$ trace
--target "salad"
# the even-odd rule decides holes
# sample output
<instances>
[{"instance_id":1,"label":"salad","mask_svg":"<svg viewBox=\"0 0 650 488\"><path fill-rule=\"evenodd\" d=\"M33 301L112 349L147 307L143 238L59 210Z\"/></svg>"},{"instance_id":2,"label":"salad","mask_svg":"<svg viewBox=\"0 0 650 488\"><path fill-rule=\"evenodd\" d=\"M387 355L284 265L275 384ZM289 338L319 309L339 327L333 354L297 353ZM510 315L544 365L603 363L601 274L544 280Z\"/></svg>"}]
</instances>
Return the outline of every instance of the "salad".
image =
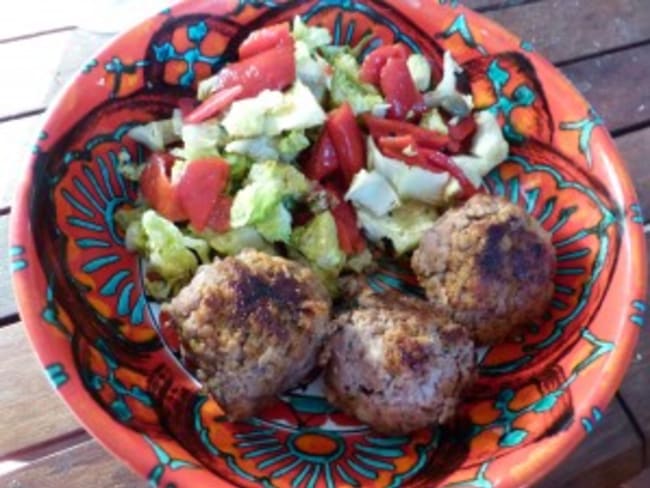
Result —
<instances>
[{"instance_id":1,"label":"salad","mask_svg":"<svg viewBox=\"0 0 650 488\"><path fill-rule=\"evenodd\" d=\"M196 100L181 100L170 118L134 127L128 135L151 151L146 164L123 161L120 170L124 176L139 183L139 196L133 207L117 212L116 221L124 231L126 246L144 257L146 290L154 299L167 300L189 282L198 267L218 256L235 255L247 247L285 256L309 265L334 294L339 276L348 272L360 272L372 265L371 246L399 256L412 251L435 220L449 205L478 191L483 176L505 159L509 149L496 119L489 111L475 111L471 95L458 90L462 70L447 51L444 55L442 78L434 80L429 59L399 43L380 46L361 59L367 39L353 47L334 45L330 33L325 28L306 26L298 16L291 24L287 22L253 31L239 46L238 59L198 84Z\"/></svg>"}]
</instances>

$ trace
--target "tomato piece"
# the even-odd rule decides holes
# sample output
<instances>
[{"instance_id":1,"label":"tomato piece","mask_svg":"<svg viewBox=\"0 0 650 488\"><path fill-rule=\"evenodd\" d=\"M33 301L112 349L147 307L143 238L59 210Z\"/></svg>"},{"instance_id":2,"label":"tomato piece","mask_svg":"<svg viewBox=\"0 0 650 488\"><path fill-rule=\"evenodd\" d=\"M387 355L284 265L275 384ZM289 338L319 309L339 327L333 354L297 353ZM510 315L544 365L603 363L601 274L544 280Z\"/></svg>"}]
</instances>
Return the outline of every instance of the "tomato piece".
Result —
<instances>
[{"instance_id":1,"label":"tomato piece","mask_svg":"<svg viewBox=\"0 0 650 488\"><path fill-rule=\"evenodd\" d=\"M215 116L224 109L230 106L231 103L236 100L243 91L243 87L240 85L234 85L234 86L220 90L212 94L196 108L184 118L184 122L191 124L197 124Z\"/></svg>"},{"instance_id":2,"label":"tomato piece","mask_svg":"<svg viewBox=\"0 0 650 488\"><path fill-rule=\"evenodd\" d=\"M346 187L350 184L355 174L365 166L365 151L363 135L350 106L347 102L339 107L331 111L326 122L326 129L331 138L341 171Z\"/></svg>"},{"instance_id":3,"label":"tomato piece","mask_svg":"<svg viewBox=\"0 0 650 488\"><path fill-rule=\"evenodd\" d=\"M237 98L247 98L255 96L265 89L274 90L282 90L292 84L296 77L296 70L294 54L294 48L293 44L277 47L225 66L216 76L213 87L213 92L217 92L240 84L244 88Z\"/></svg>"},{"instance_id":4,"label":"tomato piece","mask_svg":"<svg viewBox=\"0 0 650 488\"><path fill-rule=\"evenodd\" d=\"M331 137L325 128L321 133L309 157L303 166L303 172L309 178L316 181L320 181L337 170L339 167L339 163Z\"/></svg>"},{"instance_id":5,"label":"tomato piece","mask_svg":"<svg viewBox=\"0 0 650 488\"><path fill-rule=\"evenodd\" d=\"M379 138L379 148L383 151L392 149L401 152L405 149L410 146L413 148L415 147L415 138L410 134L404 134L406 135L392 136L383 136Z\"/></svg>"},{"instance_id":6,"label":"tomato piece","mask_svg":"<svg viewBox=\"0 0 650 488\"><path fill-rule=\"evenodd\" d=\"M206 227L218 232L225 232L230 230L230 212L233 200L229 195L219 195L218 196L211 210L206 223Z\"/></svg>"},{"instance_id":7,"label":"tomato piece","mask_svg":"<svg viewBox=\"0 0 650 488\"><path fill-rule=\"evenodd\" d=\"M245 59L276 47L288 45L293 45L293 39L291 35L288 23L283 23L255 30L242 42L238 49L239 59Z\"/></svg>"},{"instance_id":8,"label":"tomato piece","mask_svg":"<svg viewBox=\"0 0 650 488\"><path fill-rule=\"evenodd\" d=\"M391 120L373 116L365 113L362 118L372 137L378 144L381 137L394 136L411 135L419 146L435 149L443 149L449 144L450 140L448 136L435 131L423 128L408 122L396 120Z\"/></svg>"},{"instance_id":9,"label":"tomato piece","mask_svg":"<svg viewBox=\"0 0 650 488\"><path fill-rule=\"evenodd\" d=\"M205 228L219 199L220 194L226 189L230 170L229 164L217 156L193 161L188 164L178 184L178 193L180 201L193 227L200 232Z\"/></svg>"},{"instance_id":10,"label":"tomato piece","mask_svg":"<svg viewBox=\"0 0 650 488\"><path fill-rule=\"evenodd\" d=\"M405 120L410 112L420 113L426 109L422 95L418 90L408 69L406 58L392 57L387 60L380 73L380 88L390 106L387 115L390 118L401 120Z\"/></svg>"},{"instance_id":11,"label":"tomato piece","mask_svg":"<svg viewBox=\"0 0 650 488\"><path fill-rule=\"evenodd\" d=\"M449 136L451 138L460 141L462 141L474 133L477 127L476 121L472 115L468 115L459 121L455 124L448 124Z\"/></svg>"},{"instance_id":12,"label":"tomato piece","mask_svg":"<svg viewBox=\"0 0 650 488\"><path fill-rule=\"evenodd\" d=\"M347 255L354 255L363 251L366 246L365 240L357 224L356 214L354 208L347 202L341 200L339 204L331 209L332 214L336 225L339 244L343 252Z\"/></svg>"},{"instance_id":13,"label":"tomato piece","mask_svg":"<svg viewBox=\"0 0 650 488\"><path fill-rule=\"evenodd\" d=\"M451 176L457 180L461 188L463 198L469 198L478 191L462 170L455 164L451 157L439 151L423 148L418 148L418 155L421 156L421 167L435 171L443 171L448 172Z\"/></svg>"},{"instance_id":14,"label":"tomato piece","mask_svg":"<svg viewBox=\"0 0 650 488\"><path fill-rule=\"evenodd\" d=\"M173 159L170 155L161 153L153 153L147 165L141 175L139 181L142 194L147 203L160 214L167 219L175 222L187 220L187 216L180 202L177 189L171 182L168 174L173 163Z\"/></svg>"},{"instance_id":15,"label":"tomato piece","mask_svg":"<svg viewBox=\"0 0 650 488\"><path fill-rule=\"evenodd\" d=\"M409 51L405 45L400 43L382 46L377 48L368 54L361 65L359 77L361 81L379 86L381 71L388 59L394 57L408 59Z\"/></svg>"}]
</instances>

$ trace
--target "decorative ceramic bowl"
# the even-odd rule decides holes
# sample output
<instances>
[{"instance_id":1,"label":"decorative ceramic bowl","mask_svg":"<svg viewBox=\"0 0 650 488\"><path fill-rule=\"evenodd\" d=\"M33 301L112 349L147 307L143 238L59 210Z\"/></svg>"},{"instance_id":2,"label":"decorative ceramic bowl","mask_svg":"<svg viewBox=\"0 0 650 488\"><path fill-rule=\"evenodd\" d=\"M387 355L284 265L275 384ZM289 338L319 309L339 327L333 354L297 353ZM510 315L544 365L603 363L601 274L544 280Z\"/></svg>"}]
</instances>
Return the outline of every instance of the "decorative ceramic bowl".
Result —
<instances>
[{"instance_id":1,"label":"decorative ceramic bowl","mask_svg":"<svg viewBox=\"0 0 650 488\"><path fill-rule=\"evenodd\" d=\"M459 485L510 487L534 482L566 456L597 423L620 382L633 351L645 307L645 261L642 219L632 184L601 119L561 74L518 38L453 1L313 0L284 2L271 0L209 0L184 2L149 19L117 39L86 64L50 110L16 203L11 228L11 257L16 295L29 336L51 381L85 427L111 451L157 487L243 486L294 487ZM559 263L552 305L545 318L481 355L479 382L460 410L462 422L453 429L433 427L405 437L379 435L328 405L315 385L286 392L273 407L243 423L227 423L218 404L203 392L161 340L155 310L144 295L138 258L124 248L123 237L112 220L115 211L135 198L136 189L115 171L121 151L142 159L144 150L124 135L133 125L169 115L179 96L191 96L197 82L234 58L237 45L253 29L297 16L330 28L337 43L355 43L369 31L374 37L369 47L399 41L441 63L442 52L449 49L467 72L477 107L496 113L511 144L511 157L484 180L488 190L522 205L552 233ZM368 280L378 291L393 286L407 293L413 289L408 271L388 264Z\"/></svg>"}]
</instances>

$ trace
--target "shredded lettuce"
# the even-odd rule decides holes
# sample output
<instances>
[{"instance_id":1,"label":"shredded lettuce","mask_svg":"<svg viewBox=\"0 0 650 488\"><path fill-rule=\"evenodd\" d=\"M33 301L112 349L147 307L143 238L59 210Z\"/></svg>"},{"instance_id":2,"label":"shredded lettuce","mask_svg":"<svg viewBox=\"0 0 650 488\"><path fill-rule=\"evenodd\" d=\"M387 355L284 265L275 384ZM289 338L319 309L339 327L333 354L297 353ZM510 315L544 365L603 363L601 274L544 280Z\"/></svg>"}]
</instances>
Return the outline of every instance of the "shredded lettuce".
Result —
<instances>
[{"instance_id":1,"label":"shredded lettuce","mask_svg":"<svg viewBox=\"0 0 650 488\"><path fill-rule=\"evenodd\" d=\"M412 78L418 90L422 92L426 91L429 87L431 83L431 67L426 57L421 54L414 54L416 53L410 55L407 61L407 65Z\"/></svg>"},{"instance_id":2,"label":"shredded lettuce","mask_svg":"<svg viewBox=\"0 0 650 488\"><path fill-rule=\"evenodd\" d=\"M311 265L321 270L338 274L345 261L345 255L341 250L338 241L336 225L331 212L327 211L319 214L312 218L306 225L295 228L291 237L291 242L298 251L304 255Z\"/></svg>"},{"instance_id":3,"label":"shredded lettuce","mask_svg":"<svg viewBox=\"0 0 650 488\"><path fill-rule=\"evenodd\" d=\"M445 188L450 178L448 173L435 173L419 167L408 165L402 161L383 155L376 146L371 136L367 140L368 167L383 175L392 185L401 199L407 200L411 199L432 204L438 203L444 199Z\"/></svg>"},{"instance_id":4,"label":"shredded lettuce","mask_svg":"<svg viewBox=\"0 0 650 488\"><path fill-rule=\"evenodd\" d=\"M234 228L257 224L273 216L273 212L277 211L277 206L286 198L298 199L304 197L310 189L309 183L303 174L292 166L274 161L267 161L253 165L248 176L248 182L235 196L231 210L231 226Z\"/></svg>"},{"instance_id":5,"label":"shredded lettuce","mask_svg":"<svg viewBox=\"0 0 650 488\"><path fill-rule=\"evenodd\" d=\"M259 232L252 227L247 226L234 229L224 233L217 233L210 231L204 231L201 235L217 253L228 256L237 254L243 250L250 248L265 252L268 254L274 254L274 250L272 246L262 238Z\"/></svg>"},{"instance_id":6,"label":"shredded lettuce","mask_svg":"<svg viewBox=\"0 0 650 488\"><path fill-rule=\"evenodd\" d=\"M368 210L378 217L386 214L400 204L400 199L387 180L382 174L376 171L369 171L362 169L355 175L345 196L345 199L352 202L356 207L362 207Z\"/></svg>"},{"instance_id":7,"label":"shredded lettuce","mask_svg":"<svg viewBox=\"0 0 650 488\"><path fill-rule=\"evenodd\" d=\"M293 130L278 139L277 144L277 151L278 149L280 159L285 162L291 162L295 160L298 154L310 146L310 141L306 136L304 130Z\"/></svg>"},{"instance_id":8,"label":"shredded lettuce","mask_svg":"<svg viewBox=\"0 0 650 488\"><path fill-rule=\"evenodd\" d=\"M361 208L357 210L357 216L361 225L369 239L376 242L386 239L390 240L396 252L402 254L416 248L423 235L433 224L437 217L437 212L432 206L418 202L412 201L405 203L386 215L379 217L366 210Z\"/></svg>"},{"instance_id":9,"label":"shredded lettuce","mask_svg":"<svg viewBox=\"0 0 650 488\"><path fill-rule=\"evenodd\" d=\"M279 154L273 140L267 136L260 136L246 139L238 139L228 143L225 147L226 153L233 153L246 156L255 160L273 160L278 159Z\"/></svg>"},{"instance_id":10,"label":"shredded lettuce","mask_svg":"<svg viewBox=\"0 0 650 488\"><path fill-rule=\"evenodd\" d=\"M449 132L448 128L443 119L438 109L434 107L423 114L419 125L424 128L438 132L442 134L447 135Z\"/></svg>"},{"instance_id":11,"label":"shredded lettuce","mask_svg":"<svg viewBox=\"0 0 650 488\"><path fill-rule=\"evenodd\" d=\"M295 40L303 42L306 45L312 50L328 45L332 43L332 38L327 28L309 26L304 23L300 16L296 16L294 19L292 29L292 34Z\"/></svg>"},{"instance_id":12,"label":"shredded lettuce","mask_svg":"<svg viewBox=\"0 0 650 488\"><path fill-rule=\"evenodd\" d=\"M153 151L163 151L167 145L177 142L179 138L174 129L174 124L172 119L163 119L136 126L128 131L128 136L147 147Z\"/></svg>"},{"instance_id":13,"label":"shredded lettuce","mask_svg":"<svg viewBox=\"0 0 650 488\"><path fill-rule=\"evenodd\" d=\"M322 102L325 96L331 77L328 73L329 69L329 64L321 56L316 53L311 51L307 44L301 41L296 41L295 46L295 57L297 78L309 88L317 99Z\"/></svg>"},{"instance_id":14,"label":"shredded lettuce","mask_svg":"<svg viewBox=\"0 0 650 488\"><path fill-rule=\"evenodd\" d=\"M463 117L468 114L473 108L473 100L471 95L465 95L459 92L456 88L456 77L463 72L462 68L456 62L449 51L445 51L443 58L443 77L434 90L425 94L424 97L425 103L430 107L441 107L451 114Z\"/></svg>"},{"instance_id":15,"label":"shredded lettuce","mask_svg":"<svg viewBox=\"0 0 650 488\"><path fill-rule=\"evenodd\" d=\"M256 230L269 242L289 242L291 235L292 216L283 203L278 203L265 219L259 222L255 226Z\"/></svg>"},{"instance_id":16,"label":"shredded lettuce","mask_svg":"<svg viewBox=\"0 0 650 488\"><path fill-rule=\"evenodd\" d=\"M226 139L226 135L222 127L215 121L208 121L198 124L187 124L182 126L181 133L184 146L182 150L178 156L182 156L185 160L195 160L203 157L218 156L219 154L218 147L225 143Z\"/></svg>"},{"instance_id":17,"label":"shredded lettuce","mask_svg":"<svg viewBox=\"0 0 650 488\"><path fill-rule=\"evenodd\" d=\"M354 56L343 50L333 58L333 72L330 89L331 100L336 107L348 101L355 115L366 112L371 112L378 114L385 110L385 101L374 86L370 84L364 83L359 80L359 66Z\"/></svg>"},{"instance_id":18,"label":"shredded lettuce","mask_svg":"<svg viewBox=\"0 0 650 488\"><path fill-rule=\"evenodd\" d=\"M136 218L137 214L123 214L123 219L131 219L126 231L126 244L128 249L136 251L145 256L147 273L152 272L161 278L157 280L149 280L144 283L149 285L148 292L157 298L162 299L166 298L191 278L199 265L209 261L209 246L205 240L184 234L178 227L152 210L146 210Z\"/></svg>"}]
</instances>

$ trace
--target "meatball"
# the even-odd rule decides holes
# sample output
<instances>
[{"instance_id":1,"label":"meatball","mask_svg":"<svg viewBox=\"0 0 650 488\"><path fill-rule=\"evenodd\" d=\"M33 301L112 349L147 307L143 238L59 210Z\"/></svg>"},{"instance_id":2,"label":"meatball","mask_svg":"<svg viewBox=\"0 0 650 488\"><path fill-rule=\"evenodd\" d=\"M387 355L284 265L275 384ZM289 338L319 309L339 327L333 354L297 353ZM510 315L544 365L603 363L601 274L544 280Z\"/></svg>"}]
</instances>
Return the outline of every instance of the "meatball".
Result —
<instances>
[{"instance_id":1,"label":"meatball","mask_svg":"<svg viewBox=\"0 0 650 488\"><path fill-rule=\"evenodd\" d=\"M193 279L163 310L169 314L181 340L181 355L207 389L213 394L231 420L240 420L249 417L271 402L276 394L296 386L316 365L323 344L333 327L329 319L330 309L330 296L309 268L285 259L250 250L246 250L238 255L214 262L199 269Z\"/></svg>"},{"instance_id":2,"label":"meatball","mask_svg":"<svg viewBox=\"0 0 650 488\"><path fill-rule=\"evenodd\" d=\"M325 392L329 402L380 432L391 434L407 433L434 423L444 423L454 416L462 391L474 377L475 365L473 344L466 329L456 324L439 320L425 302L383 299L370 300L366 296L356 309L342 313L335 321L339 329L329 343L323 358L325 365Z\"/></svg>"},{"instance_id":3,"label":"meatball","mask_svg":"<svg viewBox=\"0 0 650 488\"><path fill-rule=\"evenodd\" d=\"M539 317L547 308L554 292L553 278L556 266L556 257L550 234L532 217L519 207L503 199L487 195L476 195L460 207L448 210L423 237L412 258L412 266L433 307L454 321L468 328L475 341L480 344L492 344L504 339L513 328Z\"/></svg>"}]
</instances>

